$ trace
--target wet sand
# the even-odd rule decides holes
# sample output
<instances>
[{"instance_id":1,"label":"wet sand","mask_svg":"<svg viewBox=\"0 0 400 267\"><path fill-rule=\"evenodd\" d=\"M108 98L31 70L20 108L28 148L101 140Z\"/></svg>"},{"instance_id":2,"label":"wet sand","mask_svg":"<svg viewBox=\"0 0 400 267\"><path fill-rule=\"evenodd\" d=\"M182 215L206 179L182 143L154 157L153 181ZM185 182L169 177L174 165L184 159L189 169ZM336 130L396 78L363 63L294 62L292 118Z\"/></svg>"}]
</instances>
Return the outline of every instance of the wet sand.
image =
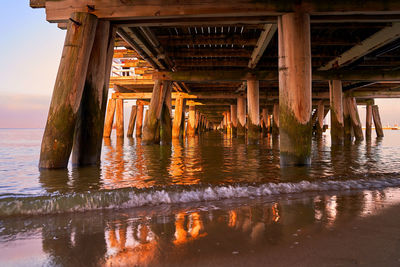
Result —
<instances>
[{"instance_id":1,"label":"wet sand","mask_svg":"<svg viewBox=\"0 0 400 267\"><path fill-rule=\"evenodd\" d=\"M258 247L254 250L244 252L240 251L236 251L229 255L225 253L221 253L216 249L215 254L206 258L198 257L193 257L179 263L180 266L400 266L400 205L396 205L373 216L365 218L350 219L350 221L342 222L329 230L321 229L314 225L301 230L301 231L294 233L292 240L284 242L276 246ZM167 266L176 266L176 263L174 263Z\"/></svg>"}]
</instances>

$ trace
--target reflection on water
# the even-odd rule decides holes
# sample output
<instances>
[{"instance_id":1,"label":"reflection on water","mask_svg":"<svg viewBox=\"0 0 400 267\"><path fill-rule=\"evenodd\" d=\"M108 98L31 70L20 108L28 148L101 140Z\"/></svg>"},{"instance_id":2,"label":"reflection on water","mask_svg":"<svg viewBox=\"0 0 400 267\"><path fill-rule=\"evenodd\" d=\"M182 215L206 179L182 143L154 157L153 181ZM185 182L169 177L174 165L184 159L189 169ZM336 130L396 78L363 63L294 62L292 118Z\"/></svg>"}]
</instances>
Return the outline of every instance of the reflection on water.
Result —
<instances>
[{"instance_id":1,"label":"reflection on water","mask_svg":"<svg viewBox=\"0 0 400 267\"><path fill-rule=\"evenodd\" d=\"M0 260L7 264L27 264L69 266L138 266L173 265L193 261L201 262L216 255L249 254L259 250L267 250L271 247L290 247L310 237L332 229L357 218L379 214L383 209L400 203L400 189L387 189L383 191L362 191L349 194L321 195L304 195L300 197L275 200L258 199L247 201L226 201L192 206L160 207L109 212L91 212L83 215L77 213L19 219L11 218L0 220ZM18 258L9 258L5 256L18 250L17 244L29 247L38 247L36 240L42 241L35 253L20 254Z\"/></svg>"},{"instance_id":2,"label":"reflection on water","mask_svg":"<svg viewBox=\"0 0 400 267\"><path fill-rule=\"evenodd\" d=\"M182 141L177 139L168 145L142 145L141 139L125 138L105 138L102 152L102 163L100 167L71 168L63 170L38 171L37 167L40 145L41 130L0 130L0 168L2 179L0 179L0 194L39 194L59 192L79 192L130 187L141 188L160 186L210 184L215 185L237 183L298 182L304 180L311 181L331 179L342 180L365 178L398 177L400 172L399 131L388 131L383 139L375 139L344 146L331 146L329 135L313 140L312 153L312 164L310 168L298 167L289 167L281 169L279 165L279 139L275 136L268 135L257 145L247 144L244 139L233 138L225 134L211 132ZM8 132L15 131L14 135Z\"/></svg>"}]
</instances>

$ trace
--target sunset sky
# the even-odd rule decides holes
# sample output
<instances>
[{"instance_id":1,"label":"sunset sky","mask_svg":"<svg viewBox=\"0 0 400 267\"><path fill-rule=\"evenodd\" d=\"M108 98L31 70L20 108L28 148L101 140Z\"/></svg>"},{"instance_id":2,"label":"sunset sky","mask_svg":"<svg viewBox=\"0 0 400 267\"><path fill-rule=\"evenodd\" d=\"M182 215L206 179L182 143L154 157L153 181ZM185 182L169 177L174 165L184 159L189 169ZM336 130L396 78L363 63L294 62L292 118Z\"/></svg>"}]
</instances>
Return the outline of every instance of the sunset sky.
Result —
<instances>
[{"instance_id":1,"label":"sunset sky","mask_svg":"<svg viewBox=\"0 0 400 267\"><path fill-rule=\"evenodd\" d=\"M45 19L45 9L30 9L28 0L2 2L2 15L0 19L0 29L1 35L0 52L0 128L44 128L52 91L57 72L65 35L65 31L58 29L56 24L50 24ZM381 112L381 117L383 125L400 123L400 106L397 98L388 100L376 100ZM365 125L365 107L359 107L360 117Z\"/></svg>"}]
</instances>

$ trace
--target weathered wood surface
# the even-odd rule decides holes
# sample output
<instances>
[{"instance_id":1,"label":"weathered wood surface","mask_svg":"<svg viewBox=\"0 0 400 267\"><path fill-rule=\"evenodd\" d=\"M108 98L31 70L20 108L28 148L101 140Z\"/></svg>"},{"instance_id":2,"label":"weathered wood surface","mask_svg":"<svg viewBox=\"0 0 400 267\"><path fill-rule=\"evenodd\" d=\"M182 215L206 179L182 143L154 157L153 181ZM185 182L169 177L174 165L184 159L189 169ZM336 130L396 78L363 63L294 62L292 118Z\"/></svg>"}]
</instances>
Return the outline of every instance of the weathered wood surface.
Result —
<instances>
[{"instance_id":1,"label":"weathered wood surface","mask_svg":"<svg viewBox=\"0 0 400 267\"><path fill-rule=\"evenodd\" d=\"M277 15L301 10L315 14L344 14L392 14L400 11L400 3L395 0L387 0L383 2L370 0L364 0L361 4L356 1L350 1L340 0L327 4L323 1L311 0L297 1L293 0L275 1L260 1L244 0L238 1L234 0L210 1L206 1L190 0L182 2L178 2L170 0L164 1L150 0L127 1L113 0L107 0L91 2L91 7L89 10L87 1L65 0L60 0L56 1L46 1L46 19L51 22L67 21L72 12L91 12L100 18L111 20L127 20L159 18L171 18L176 19L188 17L201 17L205 18L214 17L232 17L268 15ZM39 0L31 0L32 3Z\"/></svg>"},{"instance_id":2,"label":"weathered wood surface","mask_svg":"<svg viewBox=\"0 0 400 267\"><path fill-rule=\"evenodd\" d=\"M113 125L115 112L116 100L114 99L109 99L107 107L106 117L104 127L104 131L103 136L109 138L111 135Z\"/></svg>"},{"instance_id":3,"label":"weathered wood surface","mask_svg":"<svg viewBox=\"0 0 400 267\"><path fill-rule=\"evenodd\" d=\"M277 29L277 25L275 24L265 24L263 28L263 30L259 38L253 51L250 59L248 63L248 68L252 69L256 67L259 61L263 55L265 50L270 42L275 33Z\"/></svg>"},{"instance_id":4,"label":"weathered wood surface","mask_svg":"<svg viewBox=\"0 0 400 267\"><path fill-rule=\"evenodd\" d=\"M344 131L343 108L343 101L342 84L340 80L329 80L330 100L331 122L331 143L334 145L343 144L344 140Z\"/></svg>"},{"instance_id":5,"label":"weathered wood surface","mask_svg":"<svg viewBox=\"0 0 400 267\"><path fill-rule=\"evenodd\" d=\"M132 106L131 111L129 122L127 133L127 137L131 137L133 136L134 128L136 120L137 108L137 106Z\"/></svg>"},{"instance_id":6,"label":"weathered wood surface","mask_svg":"<svg viewBox=\"0 0 400 267\"><path fill-rule=\"evenodd\" d=\"M400 37L400 23L395 23L392 25L384 28L361 42L337 57L330 61L318 70L328 70L334 68L339 68L343 66L347 65L357 60L371 52L381 47L392 42Z\"/></svg>"},{"instance_id":7,"label":"weathered wood surface","mask_svg":"<svg viewBox=\"0 0 400 267\"><path fill-rule=\"evenodd\" d=\"M279 67L279 117L280 127L279 131L280 135L280 161L281 165L307 165L311 164L311 147L312 131L311 116L312 102L311 98L312 78L310 26L310 19L308 13L299 12L284 14L278 18L278 49L279 59L278 63Z\"/></svg>"},{"instance_id":8,"label":"weathered wood surface","mask_svg":"<svg viewBox=\"0 0 400 267\"><path fill-rule=\"evenodd\" d=\"M273 121L272 130L272 134L276 136L277 135L279 135L279 105L278 103L274 103L273 108Z\"/></svg>"},{"instance_id":9,"label":"weathered wood surface","mask_svg":"<svg viewBox=\"0 0 400 267\"><path fill-rule=\"evenodd\" d=\"M372 135L372 106L371 104L367 104L366 109L366 124L365 135L367 140L370 140Z\"/></svg>"},{"instance_id":10,"label":"weathered wood surface","mask_svg":"<svg viewBox=\"0 0 400 267\"><path fill-rule=\"evenodd\" d=\"M149 107L148 116L144 123L143 132L143 141L149 143L156 143L161 140L157 138L158 134L156 133L159 128L163 104L165 99L166 89L167 89L165 85L171 82L164 82L164 85L160 80L156 80L153 88L153 92Z\"/></svg>"},{"instance_id":11,"label":"weathered wood surface","mask_svg":"<svg viewBox=\"0 0 400 267\"><path fill-rule=\"evenodd\" d=\"M230 105L230 109L231 123L232 133L235 137L237 134L238 119L237 114L237 105Z\"/></svg>"},{"instance_id":12,"label":"weathered wood surface","mask_svg":"<svg viewBox=\"0 0 400 267\"><path fill-rule=\"evenodd\" d=\"M160 137L163 144L167 144L171 142L172 140L172 121L171 117L172 113L171 98L172 83L170 83L165 86L167 86L165 95L165 99L163 103L161 118Z\"/></svg>"},{"instance_id":13,"label":"weathered wood surface","mask_svg":"<svg viewBox=\"0 0 400 267\"><path fill-rule=\"evenodd\" d=\"M267 136L267 135L269 131L269 127L268 123L269 117L268 110L267 108L263 108L262 111L262 117L261 115L262 119L261 122L262 130L262 134L264 137Z\"/></svg>"},{"instance_id":14,"label":"weathered wood surface","mask_svg":"<svg viewBox=\"0 0 400 267\"><path fill-rule=\"evenodd\" d=\"M237 115L238 119L237 130L237 135L239 136L243 136L245 135L246 117L246 98L242 96L238 97L237 98Z\"/></svg>"},{"instance_id":15,"label":"weathered wood surface","mask_svg":"<svg viewBox=\"0 0 400 267\"><path fill-rule=\"evenodd\" d=\"M343 115L344 131L343 129L344 139L345 143L351 143L353 140L354 133L352 125L351 112L351 105L352 105L351 101L351 97L348 96L344 96L343 99Z\"/></svg>"},{"instance_id":16,"label":"weathered wood surface","mask_svg":"<svg viewBox=\"0 0 400 267\"><path fill-rule=\"evenodd\" d=\"M323 130L323 122L325 115L325 113L324 108L325 110L324 104L322 100L321 99L318 103L317 110L317 119L316 128L316 132L318 136L322 136Z\"/></svg>"},{"instance_id":17,"label":"weathered wood surface","mask_svg":"<svg viewBox=\"0 0 400 267\"><path fill-rule=\"evenodd\" d=\"M264 71L230 70L212 71L214 70L206 71L199 70L197 71L187 71L165 72L155 72L152 77L156 79L184 82L202 82L245 81L249 79L255 79L261 81L278 81L278 71ZM329 70L327 71L316 71L312 73L312 80L315 81L340 80L345 81L400 81L400 70Z\"/></svg>"},{"instance_id":18,"label":"weathered wood surface","mask_svg":"<svg viewBox=\"0 0 400 267\"><path fill-rule=\"evenodd\" d=\"M142 136L142 129L143 121L144 105L139 103L137 103L137 110L136 127L135 125L136 131L135 135L137 138L141 138Z\"/></svg>"},{"instance_id":19,"label":"weathered wood surface","mask_svg":"<svg viewBox=\"0 0 400 267\"><path fill-rule=\"evenodd\" d=\"M187 131L186 129L187 135L188 137L192 137L195 136L196 118L196 113L195 106L189 106L189 115L187 123Z\"/></svg>"},{"instance_id":20,"label":"weathered wood surface","mask_svg":"<svg viewBox=\"0 0 400 267\"><path fill-rule=\"evenodd\" d=\"M373 105L372 108L372 113L375 126L376 134L378 138L383 137L384 135L381 121L379 111L379 109L377 105Z\"/></svg>"},{"instance_id":21,"label":"weathered wood surface","mask_svg":"<svg viewBox=\"0 0 400 267\"><path fill-rule=\"evenodd\" d=\"M77 115L81 102L90 55L94 40L97 24L97 20L96 16L85 13L74 13L69 15L73 20L78 22L80 26L71 21L69 22L61 60L55 84L46 126L42 141L39 166L41 168L66 168L71 153Z\"/></svg>"},{"instance_id":22,"label":"weathered wood surface","mask_svg":"<svg viewBox=\"0 0 400 267\"><path fill-rule=\"evenodd\" d=\"M110 23L107 21L99 21L97 27L94 41L90 56L86 78L79 112L76 123L72 156L72 164L75 166L94 165L100 163L100 159L104 125L104 121L103 104L108 96L108 90L104 90L104 84L106 80L106 67L107 55L110 33Z\"/></svg>"},{"instance_id":23,"label":"weathered wood surface","mask_svg":"<svg viewBox=\"0 0 400 267\"><path fill-rule=\"evenodd\" d=\"M247 135L248 139L252 142L259 139L260 135L260 129L261 131L260 125L259 102L259 81L257 80L248 80L247 83L247 107L248 111L247 130Z\"/></svg>"},{"instance_id":24,"label":"weathered wood surface","mask_svg":"<svg viewBox=\"0 0 400 267\"><path fill-rule=\"evenodd\" d=\"M121 99L117 99L116 102L115 122L116 128L116 136L119 137L123 137L124 135L124 111L123 100Z\"/></svg>"},{"instance_id":25,"label":"weathered wood surface","mask_svg":"<svg viewBox=\"0 0 400 267\"><path fill-rule=\"evenodd\" d=\"M172 137L174 138L178 138L182 137L182 129L181 124L184 123L183 108L185 100L182 98L177 98L175 105L175 110L173 122Z\"/></svg>"},{"instance_id":26,"label":"weathered wood surface","mask_svg":"<svg viewBox=\"0 0 400 267\"><path fill-rule=\"evenodd\" d=\"M357 105L355 98L350 98L349 107L350 115L351 119L352 127L356 141L363 141L364 139L363 135L362 126L359 116Z\"/></svg>"}]
</instances>

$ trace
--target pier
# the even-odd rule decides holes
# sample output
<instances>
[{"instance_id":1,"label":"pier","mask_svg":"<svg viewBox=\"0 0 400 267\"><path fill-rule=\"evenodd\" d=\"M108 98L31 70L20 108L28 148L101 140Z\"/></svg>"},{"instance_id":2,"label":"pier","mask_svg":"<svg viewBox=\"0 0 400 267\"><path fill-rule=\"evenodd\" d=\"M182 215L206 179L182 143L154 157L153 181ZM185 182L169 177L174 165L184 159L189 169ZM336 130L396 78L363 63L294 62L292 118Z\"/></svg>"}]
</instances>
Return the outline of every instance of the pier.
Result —
<instances>
[{"instance_id":1,"label":"pier","mask_svg":"<svg viewBox=\"0 0 400 267\"><path fill-rule=\"evenodd\" d=\"M256 144L269 134L280 140L280 167L311 164L311 136L321 136L326 129L323 120L330 110L331 146L341 146L348 142L370 140L374 124L377 137L384 137L378 108L373 99L400 97L400 2L394 0L380 1L338 1L328 4L313 0L273 2L235 1L129 1L109 0L105 1L63 0L56 1L30 0L31 8L45 8L47 21L58 24L59 28L66 30L66 37L42 142L39 167L43 169L66 168L71 157L73 166L97 165L100 161L103 138L110 138L114 126L118 138L133 134L145 144L162 144L185 138L189 139L206 131L222 131L232 138L243 138L249 145ZM364 133L357 108L358 104L366 106L366 128ZM124 101L132 100L131 114L124 114ZM129 116L129 124L124 126L124 116Z\"/></svg>"}]
</instances>

